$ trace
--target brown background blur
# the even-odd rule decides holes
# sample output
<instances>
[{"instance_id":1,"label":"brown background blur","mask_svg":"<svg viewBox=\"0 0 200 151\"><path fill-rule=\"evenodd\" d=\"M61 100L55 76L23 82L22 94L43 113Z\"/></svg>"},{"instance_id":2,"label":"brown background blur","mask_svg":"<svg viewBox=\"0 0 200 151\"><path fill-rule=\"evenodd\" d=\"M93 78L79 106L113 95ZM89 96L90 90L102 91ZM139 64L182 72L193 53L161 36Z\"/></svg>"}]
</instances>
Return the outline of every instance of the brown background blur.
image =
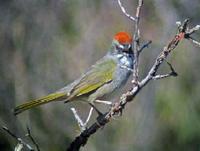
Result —
<instances>
[{"instance_id":1,"label":"brown background blur","mask_svg":"<svg viewBox=\"0 0 200 151\"><path fill-rule=\"evenodd\" d=\"M80 103L65 105L62 102L52 103L39 107L23 113L17 117L13 116L12 110L15 106L25 102L48 94L64 86L80 76L87 68L104 55L109 48L112 40L112 36L118 31L124 31L133 32L133 23L123 15L117 4L117 0L2 0L0 3L0 124L5 125L12 131L22 137L26 132L26 124L30 127L33 135L43 151L63 151L78 133L79 128L70 110L72 106L76 107L81 116L85 117L89 109L88 105ZM184 39L168 60L172 63L179 75L177 78L170 78L149 83L148 85L126 109L122 117L108 124L104 129L99 131L89 139L88 144L81 150L96 151L109 150L124 151L196 151L200 149L200 49L196 47ZM175 22L190 17L193 25L200 24L200 0L144 0L144 6L142 9L141 28L141 34L143 41L152 40L153 44L142 53L140 61L140 78L144 77L152 65L156 56L158 55L162 47L172 38L176 31L176 27ZM0 129L0 150L5 151L12 150L16 144L15 140ZM129 13L134 14L137 2L136 0L124 0L123 3ZM164 64L159 73L165 73L170 70ZM194 36L200 40L200 33Z\"/></svg>"}]
</instances>

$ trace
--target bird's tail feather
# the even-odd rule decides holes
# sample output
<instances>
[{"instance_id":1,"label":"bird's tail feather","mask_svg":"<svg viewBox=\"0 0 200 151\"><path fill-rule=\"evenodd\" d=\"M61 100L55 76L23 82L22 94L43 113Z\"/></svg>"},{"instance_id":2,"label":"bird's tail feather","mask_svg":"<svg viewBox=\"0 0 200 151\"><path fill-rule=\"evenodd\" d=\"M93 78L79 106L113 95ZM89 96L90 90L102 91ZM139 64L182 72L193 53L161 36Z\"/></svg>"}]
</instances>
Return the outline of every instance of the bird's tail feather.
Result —
<instances>
[{"instance_id":1,"label":"bird's tail feather","mask_svg":"<svg viewBox=\"0 0 200 151\"><path fill-rule=\"evenodd\" d=\"M66 93L56 92L57 93L53 93L41 98L31 101L27 103L25 103L16 107L14 110L14 114L16 115L24 111L37 106L48 103L53 101L57 101L60 100L65 99L66 95Z\"/></svg>"}]
</instances>

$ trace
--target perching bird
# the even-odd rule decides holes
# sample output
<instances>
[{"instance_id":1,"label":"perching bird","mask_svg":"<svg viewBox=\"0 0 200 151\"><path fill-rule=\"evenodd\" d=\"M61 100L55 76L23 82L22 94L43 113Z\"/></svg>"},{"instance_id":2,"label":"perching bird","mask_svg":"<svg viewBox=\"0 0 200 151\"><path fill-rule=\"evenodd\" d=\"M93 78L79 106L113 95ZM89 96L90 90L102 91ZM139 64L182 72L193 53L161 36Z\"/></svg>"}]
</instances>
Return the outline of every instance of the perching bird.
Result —
<instances>
[{"instance_id":1,"label":"perching bird","mask_svg":"<svg viewBox=\"0 0 200 151\"><path fill-rule=\"evenodd\" d=\"M23 104L18 106L14 110L14 114L16 115L24 111L37 106L51 102L56 101L64 101L69 102L79 100L87 101L89 103L93 104L96 102L107 102L105 101L99 101L106 96L110 96L114 92L122 88L128 79L130 75L133 68L133 63L134 59L132 50L131 49L132 38L128 33L124 32L120 32L115 35L113 39L112 44L108 52L103 58L98 61L84 74L81 77L65 87L55 92L43 97Z\"/></svg>"}]
</instances>

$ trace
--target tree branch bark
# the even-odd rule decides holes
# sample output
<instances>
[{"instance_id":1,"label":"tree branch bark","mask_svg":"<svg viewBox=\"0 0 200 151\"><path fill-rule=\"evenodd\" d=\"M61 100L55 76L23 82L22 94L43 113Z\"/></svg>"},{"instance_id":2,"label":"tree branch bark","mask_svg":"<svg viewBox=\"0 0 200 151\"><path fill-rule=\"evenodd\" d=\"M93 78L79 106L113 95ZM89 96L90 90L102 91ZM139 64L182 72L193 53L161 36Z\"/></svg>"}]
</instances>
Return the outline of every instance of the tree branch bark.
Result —
<instances>
[{"instance_id":1,"label":"tree branch bark","mask_svg":"<svg viewBox=\"0 0 200 151\"><path fill-rule=\"evenodd\" d=\"M174 49L176 48L181 40L185 38L187 39L189 38L185 35L190 35L190 32L193 31L193 28L189 29L188 24L189 20L187 19L178 27L178 31L177 33L166 46L162 49L160 54L157 57L153 65L149 71L147 75L140 83L138 80L136 85L134 82L132 88L121 96L119 101L114 103L111 109L106 113L101 116L97 117L97 121L90 126L89 128L84 131L78 136L76 137L67 149L67 151L78 151L82 145L83 147L87 142L89 137L96 132L99 128L103 127L112 120L112 117L116 115L121 115L121 114L127 103L132 101L135 97L142 89L145 86L152 80L153 80L160 66ZM133 45L135 49L134 51L137 52L136 58L140 57L139 56L138 53L140 49L139 48L139 44L138 42L134 40ZM136 13L137 19L138 19L140 13L140 9L142 5L142 0L139 0L139 4L138 9ZM137 40L139 32L138 26L139 22L139 19L137 24L136 22L135 29L136 33L134 36ZM134 74L138 75L137 70ZM135 69L139 68L138 67L137 65L134 69Z\"/></svg>"}]
</instances>

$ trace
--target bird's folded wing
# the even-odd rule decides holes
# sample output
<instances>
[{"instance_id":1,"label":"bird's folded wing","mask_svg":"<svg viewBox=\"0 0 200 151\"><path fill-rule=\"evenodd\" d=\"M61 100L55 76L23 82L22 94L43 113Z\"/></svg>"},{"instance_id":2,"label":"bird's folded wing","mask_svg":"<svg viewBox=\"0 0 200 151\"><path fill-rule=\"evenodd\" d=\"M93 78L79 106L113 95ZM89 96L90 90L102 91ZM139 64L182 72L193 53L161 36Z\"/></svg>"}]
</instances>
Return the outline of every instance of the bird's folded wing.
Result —
<instances>
[{"instance_id":1,"label":"bird's folded wing","mask_svg":"<svg viewBox=\"0 0 200 151\"><path fill-rule=\"evenodd\" d=\"M98 62L94 65L92 67L81 79L78 84L75 85L69 95L69 99L70 99L76 96L80 96L91 92L96 90L103 85L112 81L115 69L116 69L116 63L114 60L110 59L104 60L104 59Z\"/></svg>"}]
</instances>

